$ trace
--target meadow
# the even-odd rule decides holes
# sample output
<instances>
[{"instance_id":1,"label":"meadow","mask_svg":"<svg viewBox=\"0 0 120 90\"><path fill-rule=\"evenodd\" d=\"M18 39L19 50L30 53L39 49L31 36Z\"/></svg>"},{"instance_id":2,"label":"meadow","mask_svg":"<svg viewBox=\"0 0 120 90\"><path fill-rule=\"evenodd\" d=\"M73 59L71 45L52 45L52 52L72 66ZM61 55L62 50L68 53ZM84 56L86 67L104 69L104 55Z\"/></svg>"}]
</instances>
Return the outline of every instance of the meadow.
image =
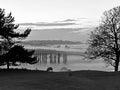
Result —
<instances>
[{"instance_id":1,"label":"meadow","mask_svg":"<svg viewBox=\"0 0 120 90\"><path fill-rule=\"evenodd\" d=\"M64 72L52 72L40 71L32 70L34 71L28 70L22 70L14 69L9 70L1 69L0 72L0 90L120 90L120 72L108 72L98 71L86 70L82 71Z\"/></svg>"}]
</instances>

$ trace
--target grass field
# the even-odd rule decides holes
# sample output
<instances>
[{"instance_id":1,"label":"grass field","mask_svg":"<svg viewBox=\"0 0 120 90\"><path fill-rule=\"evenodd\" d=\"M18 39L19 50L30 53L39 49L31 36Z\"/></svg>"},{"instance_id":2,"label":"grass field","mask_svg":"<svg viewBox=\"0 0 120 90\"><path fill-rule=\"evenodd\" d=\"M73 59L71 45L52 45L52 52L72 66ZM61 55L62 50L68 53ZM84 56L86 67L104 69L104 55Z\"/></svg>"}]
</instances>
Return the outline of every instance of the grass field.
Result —
<instances>
[{"instance_id":1,"label":"grass field","mask_svg":"<svg viewBox=\"0 0 120 90\"><path fill-rule=\"evenodd\" d=\"M7 70L3 69L5 70L0 70L0 90L120 90L120 72L111 72L93 71L75 71L70 73L68 72L51 72L39 71L21 70L16 70L18 69L12 70Z\"/></svg>"}]
</instances>

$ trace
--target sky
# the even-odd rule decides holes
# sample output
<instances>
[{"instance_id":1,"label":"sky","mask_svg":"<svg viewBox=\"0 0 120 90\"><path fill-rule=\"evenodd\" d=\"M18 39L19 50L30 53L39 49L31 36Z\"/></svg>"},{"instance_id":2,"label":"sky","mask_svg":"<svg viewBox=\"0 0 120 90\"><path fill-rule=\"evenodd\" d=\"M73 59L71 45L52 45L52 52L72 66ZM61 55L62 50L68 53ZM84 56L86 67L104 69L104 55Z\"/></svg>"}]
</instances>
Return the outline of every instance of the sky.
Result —
<instances>
[{"instance_id":1,"label":"sky","mask_svg":"<svg viewBox=\"0 0 120 90\"><path fill-rule=\"evenodd\" d=\"M8 13L11 12L14 16L17 23L24 22L33 22L54 21L64 19L73 18L71 19L82 18L90 18L95 19L95 20L100 18L102 14L105 10L108 10L116 6L119 6L120 4L120 0L0 0L0 7L5 9Z\"/></svg>"},{"instance_id":2,"label":"sky","mask_svg":"<svg viewBox=\"0 0 120 90\"><path fill-rule=\"evenodd\" d=\"M53 39L72 40L79 40L84 41L83 36L86 35L87 32L93 30L91 29L98 25L102 15L104 11L108 10L112 8L120 5L120 0L0 0L0 8L1 8L5 9L6 13L12 12L12 14L15 18L15 23L20 24L20 29L30 28L33 30L28 38L29 40L33 39Z\"/></svg>"}]
</instances>

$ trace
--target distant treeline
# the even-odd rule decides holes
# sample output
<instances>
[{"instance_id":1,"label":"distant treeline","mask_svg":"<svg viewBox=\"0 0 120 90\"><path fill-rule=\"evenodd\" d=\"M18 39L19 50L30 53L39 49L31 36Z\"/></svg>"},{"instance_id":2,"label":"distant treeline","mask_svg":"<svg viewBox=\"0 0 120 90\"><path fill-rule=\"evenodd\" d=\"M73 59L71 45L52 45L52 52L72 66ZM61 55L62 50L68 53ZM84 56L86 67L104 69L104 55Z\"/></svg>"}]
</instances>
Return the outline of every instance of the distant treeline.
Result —
<instances>
[{"instance_id":1,"label":"distant treeline","mask_svg":"<svg viewBox=\"0 0 120 90\"><path fill-rule=\"evenodd\" d=\"M82 42L73 41L69 41L57 40L32 40L30 41L26 41L18 42L24 45L33 45L37 46L50 45L54 45L59 44L57 45L67 44L71 45L72 44L82 44Z\"/></svg>"}]
</instances>

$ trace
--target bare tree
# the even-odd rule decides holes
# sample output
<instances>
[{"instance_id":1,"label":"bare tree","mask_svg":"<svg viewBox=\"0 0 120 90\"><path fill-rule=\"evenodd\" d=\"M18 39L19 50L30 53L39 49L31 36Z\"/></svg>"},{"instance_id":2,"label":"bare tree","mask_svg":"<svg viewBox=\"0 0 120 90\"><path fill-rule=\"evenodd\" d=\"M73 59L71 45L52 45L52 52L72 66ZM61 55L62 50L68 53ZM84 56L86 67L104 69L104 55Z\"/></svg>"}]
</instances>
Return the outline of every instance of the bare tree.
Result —
<instances>
[{"instance_id":1,"label":"bare tree","mask_svg":"<svg viewBox=\"0 0 120 90\"><path fill-rule=\"evenodd\" d=\"M103 15L102 20L100 24L95 30L95 31L92 32L90 37L89 44L90 44L86 52L89 58L93 59L100 58L104 59L105 62L109 65L115 66L114 67L116 72L117 71L118 71L119 64L120 60L120 6L114 8L109 10L110 11L105 11Z\"/></svg>"}]
</instances>

